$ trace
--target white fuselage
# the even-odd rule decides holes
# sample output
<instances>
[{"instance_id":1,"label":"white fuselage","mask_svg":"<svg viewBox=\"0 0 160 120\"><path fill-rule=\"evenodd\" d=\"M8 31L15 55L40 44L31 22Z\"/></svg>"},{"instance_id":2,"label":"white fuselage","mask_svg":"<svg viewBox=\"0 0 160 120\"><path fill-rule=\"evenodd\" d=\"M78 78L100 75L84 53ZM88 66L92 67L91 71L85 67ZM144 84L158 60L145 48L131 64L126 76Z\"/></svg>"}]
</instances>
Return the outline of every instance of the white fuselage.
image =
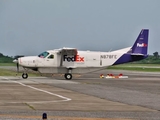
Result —
<instances>
[{"instance_id":1,"label":"white fuselage","mask_svg":"<svg viewBox=\"0 0 160 120\"><path fill-rule=\"evenodd\" d=\"M105 52L87 51L78 51L77 55L63 55L59 54L57 50L53 50L47 51L47 56L43 57L37 56L23 57L18 59L18 63L25 68L37 69L39 72L44 73L65 73L69 70L67 69L72 69L72 73L83 73L92 72L101 69L105 68L114 64L122 55L130 50L130 47L127 48L115 51L109 52ZM55 56L52 58L50 58L51 55Z\"/></svg>"}]
</instances>

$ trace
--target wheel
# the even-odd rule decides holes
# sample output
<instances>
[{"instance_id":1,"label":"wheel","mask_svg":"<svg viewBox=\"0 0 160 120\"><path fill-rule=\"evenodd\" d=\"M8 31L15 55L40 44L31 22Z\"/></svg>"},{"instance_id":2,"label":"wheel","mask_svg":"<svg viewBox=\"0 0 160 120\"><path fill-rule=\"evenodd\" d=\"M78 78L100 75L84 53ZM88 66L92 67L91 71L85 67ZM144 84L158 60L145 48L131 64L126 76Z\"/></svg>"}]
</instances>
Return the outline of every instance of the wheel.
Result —
<instances>
[{"instance_id":1,"label":"wheel","mask_svg":"<svg viewBox=\"0 0 160 120\"><path fill-rule=\"evenodd\" d=\"M70 80L72 79L72 74L68 73L67 73L64 75L65 79Z\"/></svg>"},{"instance_id":2,"label":"wheel","mask_svg":"<svg viewBox=\"0 0 160 120\"><path fill-rule=\"evenodd\" d=\"M22 76L23 79L27 79L28 78L28 74L27 73L23 73Z\"/></svg>"}]
</instances>

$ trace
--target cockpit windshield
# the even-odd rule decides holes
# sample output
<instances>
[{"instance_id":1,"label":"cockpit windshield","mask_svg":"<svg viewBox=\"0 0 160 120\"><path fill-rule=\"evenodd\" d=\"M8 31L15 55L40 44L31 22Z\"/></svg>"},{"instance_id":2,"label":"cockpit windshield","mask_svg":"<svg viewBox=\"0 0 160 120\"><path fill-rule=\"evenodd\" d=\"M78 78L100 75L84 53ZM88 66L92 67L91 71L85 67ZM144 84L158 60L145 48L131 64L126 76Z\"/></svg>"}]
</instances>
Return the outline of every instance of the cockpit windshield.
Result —
<instances>
[{"instance_id":1,"label":"cockpit windshield","mask_svg":"<svg viewBox=\"0 0 160 120\"><path fill-rule=\"evenodd\" d=\"M45 58L50 54L48 52L44 52L40 54L37 56L41 58Z\"/></svg>"}]
</instances>

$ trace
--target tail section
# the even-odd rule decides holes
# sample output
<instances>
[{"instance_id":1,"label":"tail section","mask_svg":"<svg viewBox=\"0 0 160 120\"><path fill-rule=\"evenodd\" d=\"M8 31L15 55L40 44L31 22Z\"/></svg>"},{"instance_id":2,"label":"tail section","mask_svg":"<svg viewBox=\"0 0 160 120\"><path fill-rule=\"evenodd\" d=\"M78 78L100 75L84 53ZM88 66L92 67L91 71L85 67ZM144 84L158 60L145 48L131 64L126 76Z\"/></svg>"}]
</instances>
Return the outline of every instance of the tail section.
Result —
<instances>
[{"instance_id":1,"label":"tail section","mask_svg":"<svg viewBox=\"0 0 160 120\"><path fill-rule=\"evenodd\" d=\"M144 59L148 57L148 52L147 54L148 50L148 38L149 30L147 29L142 29L139 35L134 44L128 52L123 54L113 65L115 65L125 63L136 61Z\"/></svg>"},{"instance_id":2,"label":"tail section","mask_svg":"<svg viewBox=\"0 0 160 120\"><path fill-rule=\"evenodd\" d=\"M148 49L148 40L149 30L147 29L142 29L139 35L132 48L132 53L135 54L140 54L147 55Z\"/></svg>"}]
</instances>

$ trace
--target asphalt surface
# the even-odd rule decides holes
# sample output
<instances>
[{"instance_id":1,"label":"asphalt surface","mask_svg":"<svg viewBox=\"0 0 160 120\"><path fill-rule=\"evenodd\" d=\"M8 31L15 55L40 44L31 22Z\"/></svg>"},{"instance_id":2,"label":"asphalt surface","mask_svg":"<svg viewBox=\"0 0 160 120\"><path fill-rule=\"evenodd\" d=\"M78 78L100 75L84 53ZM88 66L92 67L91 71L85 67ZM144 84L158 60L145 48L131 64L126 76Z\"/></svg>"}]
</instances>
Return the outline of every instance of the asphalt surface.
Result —
<instances>
[{"instance_id":1,"label":"asphalt surface","mask_svg":"<svg viewBox=\"0 0 160 120\"><path fill-rule=\"evenodd\" d=\"M56 75L53 77L29 77L26 81L19 76L0 76L0 119L7 120L42 120L41 116L44 112L48 114L48 120L113 120L160 120L160 78L159 80L160 74L158 73L154 73L123 71L108 70L87 74L81 76L75 75L72 80L65 80L61 75ZM120 79L108 79L104 78L100 79L98 75L102 74L106 75L111 73L117 75L121 72L124 76L128 76L130 78Z\"/></svg>"}]
</instances>

